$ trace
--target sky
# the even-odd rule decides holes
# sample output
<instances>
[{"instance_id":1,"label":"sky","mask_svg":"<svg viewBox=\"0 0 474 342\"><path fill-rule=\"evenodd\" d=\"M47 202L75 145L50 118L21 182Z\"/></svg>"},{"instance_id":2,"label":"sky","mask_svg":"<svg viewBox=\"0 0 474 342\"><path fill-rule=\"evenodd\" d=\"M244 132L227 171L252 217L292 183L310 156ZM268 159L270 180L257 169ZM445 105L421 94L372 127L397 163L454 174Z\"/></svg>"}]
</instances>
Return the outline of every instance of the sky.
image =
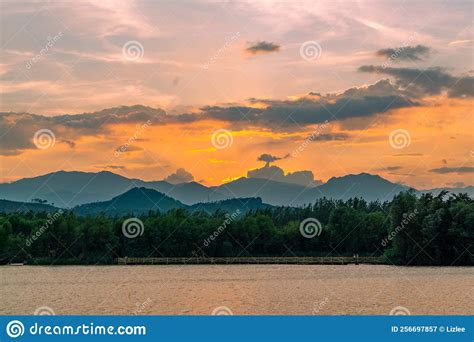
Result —
<instances>
[{"instance_id":1,"label":"sky","mask_svg":"<svg viewBox=\"0 0 474 342\"><path fill-rule=\"evenodd\" d=\"M207 185L217 185L243 176L277 170L280 178L297 173L311 183L318 184L334 177L363 172L377 174L389 180L421 189L473 185L474 162L473 105L474 87L472 1L211 1L81 1L2 1L0 9L1 22L0 79L0 183L62 170L95 172L106 170L128 177L148 180L197 181Z\"/></svg>"}]
</instances>

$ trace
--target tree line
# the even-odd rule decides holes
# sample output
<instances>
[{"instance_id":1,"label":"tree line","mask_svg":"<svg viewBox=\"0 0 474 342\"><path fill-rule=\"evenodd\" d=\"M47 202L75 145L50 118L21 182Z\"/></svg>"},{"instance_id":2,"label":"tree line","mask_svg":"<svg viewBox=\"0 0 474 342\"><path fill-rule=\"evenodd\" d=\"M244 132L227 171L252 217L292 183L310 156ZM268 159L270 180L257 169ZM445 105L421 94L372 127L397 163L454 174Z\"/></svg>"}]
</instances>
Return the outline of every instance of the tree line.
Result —
<instances>
[{"instance_id":1,"label":"tree line","mask_svg":"<svg viewBox=\"0 0 474 342\"><path fill-rule=\"evenodd\" d=\"M120 217L112 217L101 214L92 216L78 216L66 210L56 213L0 213L0 263L24 262L34 264L110 264L118 257L172 257L303 256L384 256L387 264L404 265L473 265L474 217L474 201L466 194L456 195L443 192L437 196L425 194L420 197L409 191L395 196L391 202L368 202L357 198L344 201L319 198L314 204L299 208L283 207L226 213L220 211L210 214L179 209L163 212L150 212L135 218L131 215ZM312 226L303 226L309 220Z\"/></svg>"}]
</instances>

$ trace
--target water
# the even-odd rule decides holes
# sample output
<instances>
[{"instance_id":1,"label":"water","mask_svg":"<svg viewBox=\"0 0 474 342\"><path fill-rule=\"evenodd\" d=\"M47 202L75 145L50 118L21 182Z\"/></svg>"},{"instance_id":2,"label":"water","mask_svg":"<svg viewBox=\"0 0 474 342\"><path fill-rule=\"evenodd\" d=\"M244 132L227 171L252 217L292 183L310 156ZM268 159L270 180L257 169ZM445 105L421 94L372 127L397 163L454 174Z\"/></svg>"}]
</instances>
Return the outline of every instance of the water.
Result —
<instances>
[{"instance_id":1,"label":"water","mask_svg":"<svg viewBox=\"0 0 474 342\"><path fill-rule=\"evenodd\" d=\"M151 266L62 266L52 267L12 266L0 267L0 314L31 314L38 308L44 306L51 309L57 314L99 314L128 315L139 314L201 315L210 314L219 307L218 311L246 315L278 314L301 315L334 315L389 314L392 309L398 306L404 307L412 314L474 314L474 267L403 267L372 265L333 265L185 265Z\"/></svg>"}]
</instances>

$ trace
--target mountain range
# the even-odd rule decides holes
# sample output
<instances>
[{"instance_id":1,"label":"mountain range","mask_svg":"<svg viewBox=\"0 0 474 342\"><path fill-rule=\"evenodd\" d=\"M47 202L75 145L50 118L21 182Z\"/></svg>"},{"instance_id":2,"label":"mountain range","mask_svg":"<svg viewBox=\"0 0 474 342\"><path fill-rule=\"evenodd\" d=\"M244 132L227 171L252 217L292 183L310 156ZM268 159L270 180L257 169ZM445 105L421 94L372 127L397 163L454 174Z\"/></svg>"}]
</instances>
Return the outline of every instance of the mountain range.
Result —
<instances>
[{"instance_id":1,"label":"mountain range","mask_svg":"<svg viewBox=\"0 0 474 342\"><path fill-rule=\"evenodd\" d=\"M22 202L29 205L34 201L61 208L72 208L80 214L95 213L106 210L110 213L120 213L125 210L137 212L159 209L164 211L174 208L186 208L192 210L202 207L211 212L224 207L236 209L242 203L252 203L251 207L262 207L266 205L279 206L300 206L314 202L318 198L328 198L346 200L350 198L359 197L369 201L377 200L382 201L391 200L397 193L407 190L406 186L391 182L377 175L364 173L331 178L326 183L312 187L261 178L242 178L217 186L208 187L196 182L173 184L163 181L145 181L138 179L128 178L106 171L95 173L72 171L59 171L36 177L21 179L13 182L0 184L0 198L7 208L12 208L21 204L6 203L7 201ZM445 189L454 193L467 193L474 196L474 186L463 188L453 188L426 190L414 190L419 193L432 192L436 194ZM234 199L239 201L228 201Z\"/></svg>"}]
</instances>

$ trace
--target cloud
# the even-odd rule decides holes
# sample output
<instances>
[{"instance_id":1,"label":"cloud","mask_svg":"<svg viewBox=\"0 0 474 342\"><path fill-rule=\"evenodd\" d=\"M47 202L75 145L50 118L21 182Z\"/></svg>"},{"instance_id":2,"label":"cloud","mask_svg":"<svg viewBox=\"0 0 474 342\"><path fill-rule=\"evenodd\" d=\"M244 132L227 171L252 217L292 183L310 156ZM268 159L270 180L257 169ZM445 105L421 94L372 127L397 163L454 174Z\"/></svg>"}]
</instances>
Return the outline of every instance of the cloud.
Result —
<instances>
[{"instance_id":1,"label":"cloud","mask_svg":"<svg viewBox=\"0 0 474 342\"><path fill-rule=\"evenodd\" d=\"M467 185L463 182L451 182L446 184L449 186L451 186L455 188L462 188L466 186Z\"/></svg>"},{"instance_id":2,"label":"cloud","mask_svg":"<svg viewBox=\"0 0 474 342\"><path fill-rule=\"evenodd\" d=\"M285 175L284 170L276 166L271 166L267 163L264 167L257 169L247 171L247 177L250 178L266 179L281 182L301 185L307 187L313 187L322 184L322 182L314 179L313 171L308 170L298 171Z\"/></svg>"},{"instance_id":3,"label":"cloud","mask_svg":"<svg viewBox=\"0 0 474 342\"><path fill-rule=\"evenodd\" d=\"M118 165L106 165L104 166L98 166L98 168L103 169L122 170L125 170L126 168L126 166Z\"/></svg>"},{"instance_id":4,"label":"cloud","mask_svg":"<svg viewBox=\"0 0 474 342\"><path fill-rule=\"evenodd\" d=\"M392 156L399 157L403 157L407 156L409 157L422 156L425 154L417 153L403 153L399 154L395 154Z\"/></svg>"},{"instance_id":5,"label":"cloud","mask_svg":"<svg viewBox=\"0 0 474 342\"><path fill-rule=\"evenodd\" d=\"M273 100L249 99L249 101L265 106L265 108L258 108L243 106L232 106L228 107L216 106L208 106L201 108L201 114L194 114L195 120L199 117L236 123L258 126L280 131L298 129L305 126L331 121L360 117L368 117L388 112L393 109L400 108L418 106L418 103L405 96L387 80L381 80L375 84L358 88L351 88L340 94L328 94L320 98L304 97L293 100Z\"/></svg>"},{"instance_id":6,"label":"cloud","mask_svg":"<svg viewBox=\"0 0 474 342\"><path fill-rule=\"evenodd\" d=\"M289 154L286 155L282 157L278 157L270 154L264 153L265 154L261 154L257 159L258 161L262 161L267 163L276 162L274 161L285 159L289 157Z\"/></svg>"},{"instance_id":7,"label":"cloud","mask_svg":"<svg viewBox=\"0 0 474 342\"><path fill-rule=\"evenodd\" d=\"M438 95L444 92L450 97L456 98L463 97L470 97L474 96L474 76L457 77L446 72L443 68L435 67L425 69L407 68L395 68L369 65L365 65L357 69L361 72L386 74L394 77L396 81L396 85L404 90L407 95L416 97L420 97L432 95Z\"/></svg>"},{"instance_id":8,"label":"cloud","mask_svg":"<svg viewBox=\"0 0 474 342\"><path fill-rule=\"evenodd\" d=\"M441 174L456 173L460 174L463 173L474 173L474 167L462 166L460 167L445 167L437 168L429 170L429 172L431 172Z\"/></svg>"},{"instance_id":9,"label":"cloud","mask_svg":"<svg viewBox=\"0 0 474 342\"><path fill-rule=\"evenodd\" d=\"M76 143L74 141L68 140L62 140L61 142L67 145L72 149L76 147Z\"/></svg>"},{"instance_id":10,"label":"cloud","mask_svg":"<svg viewBox=\"0 0 474 342\"><path fill-rule=\"evenodd\" d=\"M33 136L37 130L45 128L52 130L59 141L67 140L72 142L84 136L94 136L109 133L113 124L137 124L137 132L143 133L143 125L190 124L197 121L208 120L216 120L234 124L235 129L250 128L263 128L267 130L293 132L311 125L353 118L366 118L388 112L393 109L417 106L417 102L413 101L387 80L382 80L372 85L361 87L353 87L340 94L327 94L323 96L307 96L291 100L275 100L249 99L250 105L212 106L204 106L196 113L166 114L163 110L140 105L115 107L95 112L70 115L47 116L25 113L0 112L0 131L5 133L0 134L0 155L16 155L27 149L34 149ZM334 134L321 134L314 140L342 140L348 138L344 133ZM262 105L255 109L256 102Z\"/></svg>"},{"instance_id":11,"label":"cloud","mask_svg":"<svg viewBox=\"0 0 474 342\"><path fill-rule=\"evenodd\" d=\"M190 182L194 180L194 179L193 175L184 169L180 168L176 170L176 172L171 174L163 180L165 181L172 184L177 184Z\"/></svg>"},{"instance_id":12,"label":"cloud","mask_svg":"<svg viewBox=\"0 0 474 342\"><path fill-rule=\"evenodd\" d=\"M401 169L404 167L398 166L389 166L385 167L377 169L377 171L396 171Z\"/></svg>"},{"instance_id":13,"label":"cloud","mask_svg":"<svg viewBox=\"0 0 474 342\"><path fill-rule=\"evenodd\" d=\"M244 50L247 52L253 55L266 53L277 52L280 50L280 45L271 42L261 41L250 43L252 42L247 43L250 45Z\"/></svg>"},{"instance_id":14,"label":"cloud","mask_svg":"<svg viewBox=\"0 0 474 342\"><path fill-rule=\"evenodd\" d=\"M394 60L398 59L401 60L420 60L425 57L430 53L431 49L423 45L419 45L415 46L406 46L395 48L390 48L378 50L375 54L378 56L390 58Z\"/></svg>"},{"instance_id":15,"label":"cloud","mask_svg":"<svg viewBox=\"0 0 474 342\"><path fill-rule=\"evenodd\" d=\"M97 112L72 115L47 116L25 113L10 113L6 112L0 113L0 155L15 155L19 154L24 150L37 148L33 142L34 133L41 129L48 129L53 132L57 140L66 144L71 148L75 148L76 140L83 136L89 136L109 133L110 126L114 124L135 123L142 126L137 126L136 133L143 133L143 126L161 122L167 116L163 110L144 106L137 105L128 107L124 106L115 108L105 109ZM132 151L134 147L128 146L127 150ZM116 150L120 150L124 146L119 146ZM134 137L133 142L139 139Z\"/></svg>"}]
</instances>

